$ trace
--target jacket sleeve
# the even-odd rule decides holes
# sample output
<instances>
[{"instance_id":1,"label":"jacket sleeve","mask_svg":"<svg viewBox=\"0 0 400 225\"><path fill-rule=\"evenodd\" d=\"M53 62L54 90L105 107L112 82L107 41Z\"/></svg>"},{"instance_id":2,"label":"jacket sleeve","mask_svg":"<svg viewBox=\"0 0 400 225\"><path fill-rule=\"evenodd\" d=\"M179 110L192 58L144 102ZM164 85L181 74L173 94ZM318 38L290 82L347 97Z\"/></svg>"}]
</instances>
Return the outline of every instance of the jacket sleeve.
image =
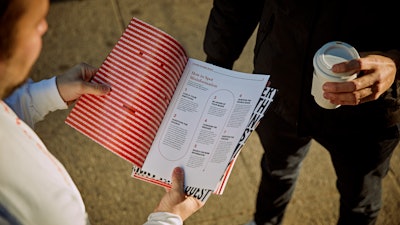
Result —
<instances>
[{"instance_id":1,"label":"jacket sleeve","mask_svg":"<svg viewBox=\"0 0 400 225\"><path fill-rule=\"evenodd\" d=\"M183 223L182 219L178 216L178 215L166 212L154 212L150 214L149 214L147 222L142 225L182 225Z\"/></svg>"},{"instance_id":2,"label":"jacket sleeve","mask_svg":"<svg viewBox=\"0 0 400 225\"><path fill-rule=\"evenodd\" d=\"M239 57L245 45L257 26L264 6L264 0L214 0L206 29L204 41L204 50L207 56L206 61L213 64L230 69L232 68L233 64Z\"/></svg>"},{"instance_id":3,"label":"jacket sleeve","mask_svg":"<svg viewBox=\"0 0 400 225\"><path fill-rule=\"evenodd\" d=\"M63 101L58 91L55 79L55 77L43 80L38 82L34 82L31 80L29 80L23 85L16 90L8 97L4 100L9 107L13 109L13 110L18 116L20 118L32 128L33 128L35 123L43 120L46 115L50 112L60 109L64 109L68 108L67 104Z\"/></svg>"}]
</instances>

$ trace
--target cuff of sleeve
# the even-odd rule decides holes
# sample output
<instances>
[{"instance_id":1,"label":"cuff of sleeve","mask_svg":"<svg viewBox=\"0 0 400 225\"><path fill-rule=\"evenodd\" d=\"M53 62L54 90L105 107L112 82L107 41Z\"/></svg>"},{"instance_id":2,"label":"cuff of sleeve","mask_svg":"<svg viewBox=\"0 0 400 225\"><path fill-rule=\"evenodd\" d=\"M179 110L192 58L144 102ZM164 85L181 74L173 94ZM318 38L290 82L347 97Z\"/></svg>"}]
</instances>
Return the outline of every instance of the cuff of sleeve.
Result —
<instances>
[{"instance_id":1,"label":"cuff of sleeve","mask_svg":"<svg viewBox=\"0 0 400 225\"><path fill-rule=\"evenodd\" d=\"M49 111L53 111L61 109L67 109L68 105L64 102L59 93L56 83L56 76L51 78L42 80L38 82L32 84L31 89L31 94L33 98L33 104L38 112L43 115L47 114Z\"/></svg>"},{"instance_id":2,"label":"cuff of sleeve","mask_svg":"<svg viewBox=\"0 0 400 225\"><path fill-rule=\"evenodd\" d=\"M164 212L153 212L155 213L151 213L148 217L147 223L144 224L146 225L182 225L183 223L182 219L177 215L172 213Z\"/></svg>"}]
</instances>

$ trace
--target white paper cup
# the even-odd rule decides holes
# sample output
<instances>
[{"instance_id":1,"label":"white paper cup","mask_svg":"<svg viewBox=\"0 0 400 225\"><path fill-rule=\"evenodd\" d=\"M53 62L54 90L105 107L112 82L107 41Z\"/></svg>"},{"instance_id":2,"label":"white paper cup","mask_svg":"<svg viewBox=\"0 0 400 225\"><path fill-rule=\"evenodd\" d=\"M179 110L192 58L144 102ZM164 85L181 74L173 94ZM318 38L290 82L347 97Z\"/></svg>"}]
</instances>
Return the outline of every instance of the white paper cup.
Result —
<instances>
[{"instance_id":1,"label":"white paper cup","mask_svg":"<svg viewBox=\"0 0 400 225\"><path fill-rule=\"evenodd\" d=\"M322 85L326 82L342 82L352 80L357 77L357 73L335 73L331 71L333 65L342 62L354 59L360 58L360 57L356 49L350 45L346 43L338 41L332 41L334 42L329 42L322 46L315 54L313 60L314 71L313 76L312 86L311 93L314 97L315 100L318 105L326 109L334 109L341 106L330 103L330 101L324 98L323 95Z\"/></svg>"}]
</instances>

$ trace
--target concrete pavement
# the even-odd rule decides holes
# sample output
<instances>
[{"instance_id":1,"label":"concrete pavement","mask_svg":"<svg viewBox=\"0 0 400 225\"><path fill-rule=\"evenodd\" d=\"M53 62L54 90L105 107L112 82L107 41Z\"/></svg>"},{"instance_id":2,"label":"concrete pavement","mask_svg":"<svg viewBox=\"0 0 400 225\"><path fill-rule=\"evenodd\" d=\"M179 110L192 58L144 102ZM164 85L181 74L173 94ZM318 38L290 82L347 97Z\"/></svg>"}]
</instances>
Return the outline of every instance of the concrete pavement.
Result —
<instances>
[{"instance_id":1,"label":"concrete pavement","mask_svg":"<svg viewBox=\"0 0 400 225\"><path fill-rule=\"evenodd\" d=\"M212 5L212 0L92 0L52 0L48 17L49 29L44 38L43 50L37 63L32 71L32 79L38 80L60 73L81 61L99 67L132 17L136 17L157 27L175 37L185 48L189 56L204 61L205 56L202 50L202 42L209 11ZM83 196L92 225L142 225L165 191L161 188L130 177L131 168L129 164L63 123L70 110L54 112L36 126L37 131L48 147L61 161L70 172ZM220 196L212 196L204 208L187 220L185 224L204 225L239 225L248 222L252 217L260 173L259 163L262 152L257 134L253 134L243 149L235 166L224 194ZM314 142L311 150L304 163L295 193L286 215L284 225L334 225L338 215L338 194L335 188L335 175L328 154L318 143ZM377 225L400 225L400 148L394 152L390 171L384 181L383 206ZM235 66L237 71L251 72L253 37Z\"/></svg>"}]
</instances>

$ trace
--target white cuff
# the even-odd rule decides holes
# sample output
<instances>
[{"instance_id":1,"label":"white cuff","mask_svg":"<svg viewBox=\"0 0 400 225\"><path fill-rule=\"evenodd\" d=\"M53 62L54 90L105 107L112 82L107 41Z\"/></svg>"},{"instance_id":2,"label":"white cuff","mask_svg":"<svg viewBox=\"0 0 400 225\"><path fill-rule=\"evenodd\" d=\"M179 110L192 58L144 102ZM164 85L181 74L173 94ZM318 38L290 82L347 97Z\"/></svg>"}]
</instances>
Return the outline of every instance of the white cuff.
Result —
<instances>
[{"instance_id":1,"label":"white cuff","mask_svg":"<svg viewBox=\"0 0 400 225\"><path fill-rule=\"evenodd\" d=\"M59 94L58 89L56 83L56 78L55 76L49 79L45 79L38 82L32 84L30 90L33 100L33 104L40 115L45 115L49 112L61 109L67 109L68 107Z\"/></svg>"},{"instance_id":2,"label":"white cuff","mask_svg":"<svg viewBox=\"0 0 400 225\"><path fill-rule=\"evenodd\" d=\"M143 225L182 225L183 223L181 217L175 214L166 212L154 212L149 215L148 218L147 222Z\"/></svg>"}]
</instances>

